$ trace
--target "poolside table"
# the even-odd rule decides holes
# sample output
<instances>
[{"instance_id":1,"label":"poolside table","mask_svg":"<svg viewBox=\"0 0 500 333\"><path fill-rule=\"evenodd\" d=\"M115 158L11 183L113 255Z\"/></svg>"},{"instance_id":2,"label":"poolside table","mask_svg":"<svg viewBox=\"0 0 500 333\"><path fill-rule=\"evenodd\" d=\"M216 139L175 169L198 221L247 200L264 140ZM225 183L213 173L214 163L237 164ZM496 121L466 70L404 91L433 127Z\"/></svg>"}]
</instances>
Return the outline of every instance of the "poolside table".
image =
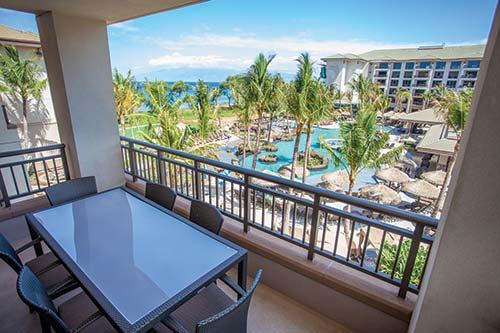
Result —
<instances>
[{"instance_id":1,"label":"poolside table","mask_svg":"<svg viewBox=\"0 0 500 333\"><path fill-rule=\"evenodd\" d=\"M182 217L159 206L134 192L124 188L118 188L26 215L31 228L42 237L49 247L78 281L97 306L119 332L142 332L147 331L203 288L225 274L231 268L238 264L238 284L246 290L247 251L237 245L194 224Z\"/></svg>"}]
</instances>

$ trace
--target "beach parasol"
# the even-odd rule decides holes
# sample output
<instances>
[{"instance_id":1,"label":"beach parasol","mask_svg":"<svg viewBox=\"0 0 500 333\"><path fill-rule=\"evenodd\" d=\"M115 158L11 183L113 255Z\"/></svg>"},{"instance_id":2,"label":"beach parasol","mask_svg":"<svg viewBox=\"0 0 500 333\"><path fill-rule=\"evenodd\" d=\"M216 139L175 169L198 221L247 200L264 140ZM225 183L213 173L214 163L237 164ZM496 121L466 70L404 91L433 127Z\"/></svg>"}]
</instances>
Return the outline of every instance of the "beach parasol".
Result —
<instances>
[{"instance_id":1,"label":"beach parasol","mask_svg":"<svg viewBox=\"0 0 500 333\"><path fill-rule=\"evenodd\" d=\"M401 202L401 198L398 193L387 186L382 184L377 184L375 185L371 185L363 187L359 191L360 197L376 201L383 204L397 205Z\"/></svg>"},{"instance_id":2,"label":"beach parasol","mask_svg":"<svg viewBox=\"0 0 500 333\"><path fill-rule=\"evenodd\" d=\"M260 186L273 188L279 186L279 184L262 179L252 177L252 183ZM282 176L269 170L264 170L263 173L270 175L281 177Z\"/></svg>"},{"instance_id":3,"label":"beach parasol","mask_svg":"<svg viewBox=\"0 0 500 333\"><path fill-rule=\"evenodd\" d=\"M410 181L410 177L405 173L398 169L396 168L392 167L390 168L382 169L376 172L375 176L380 179L386 181L394 183L404 183Z\"/></svg>"},{"instance_id":4,"label":"beach parasol","mask_svg":"<svg viewBox=\"0 0 500 333\"><path fill-rule=\"evenodd\" d=\"M439 189L435 186L424 180L418 180L420 179L405 183L401 186L403 191L418 197L424 197L430 199L437 199L439 195Z\"/></svg>"},{"instance_id":5,"label":"beach parasol","mask_svg":"<svg viewBox=\"0 0 500 333\"><path fill-rule=\"evenodd\" d=\"M336 171L329 172L321 176L321 180L337 187L341 187L349 184L349 176L346 170L338 170Z\"/></svg>"},{"instance_id":6,"label":"beach parasol","mask_svg":"<svg viewBox=\"0 0 500 333\"><path fill-rule=\"evenodd\" d=\"M343 191L342 187L339 186L335 184L325 181L319 183L315 186L317 186L321 188L336 192L341 192Z\"/></svg>"},{"instance_id":7,"label":"beach parasol","mask_svg":"<svg viewBox=\"0 0 500 333\"><path fill-rule=\"evenodd\" d=\"M420 177L421 178L426 181L434 185L441 186L443 185L445 180L446 174L447 173L441 170L437 170L435 171L431 171L423 173Z\"/></svg>"}]
</instances>

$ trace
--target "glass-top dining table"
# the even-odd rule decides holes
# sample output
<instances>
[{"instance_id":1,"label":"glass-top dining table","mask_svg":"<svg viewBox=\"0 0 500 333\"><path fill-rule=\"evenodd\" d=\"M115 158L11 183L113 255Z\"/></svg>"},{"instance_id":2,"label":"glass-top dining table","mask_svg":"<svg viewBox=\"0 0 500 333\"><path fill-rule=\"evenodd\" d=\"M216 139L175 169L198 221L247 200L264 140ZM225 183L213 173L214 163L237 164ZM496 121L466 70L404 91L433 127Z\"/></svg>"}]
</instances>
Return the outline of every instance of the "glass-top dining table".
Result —
<instances>
[{"instance_id":1,"label":"glass-top dining table","mask_svg":"<svg viewBox=\"0 0 500 333\"><path fill-rule=\"evenodd\" d=\"M147 331L203 288L224 275L233 267L238 266L238 285L246 290L247 251L239 246L194 224L181 216L154 203L127 188L117 188L27 215L30 228L41 237L118 331L125 332L142 332Z\"/></svg>"}]
</instances>

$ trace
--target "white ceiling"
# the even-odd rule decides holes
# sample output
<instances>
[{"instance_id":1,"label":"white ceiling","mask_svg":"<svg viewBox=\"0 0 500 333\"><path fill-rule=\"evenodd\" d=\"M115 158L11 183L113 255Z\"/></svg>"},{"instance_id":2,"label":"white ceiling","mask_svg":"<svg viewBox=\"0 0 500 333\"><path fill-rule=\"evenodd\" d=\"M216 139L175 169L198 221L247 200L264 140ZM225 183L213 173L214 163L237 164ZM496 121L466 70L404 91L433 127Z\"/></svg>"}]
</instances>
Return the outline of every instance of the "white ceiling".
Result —
<instances>
[{"instance_id":1,"label":"white ceiling","mask_svg":"<svg viewBox=\"0 0 500 333\"><path fill-rule=\"evenodd\" d=\"M123 21L147 15L177 8L203 2L208 0L0 0L0 7L39 14L46 12L51 11L74 16L106 21L109 24Z\"/></svg>"}]
</instances>

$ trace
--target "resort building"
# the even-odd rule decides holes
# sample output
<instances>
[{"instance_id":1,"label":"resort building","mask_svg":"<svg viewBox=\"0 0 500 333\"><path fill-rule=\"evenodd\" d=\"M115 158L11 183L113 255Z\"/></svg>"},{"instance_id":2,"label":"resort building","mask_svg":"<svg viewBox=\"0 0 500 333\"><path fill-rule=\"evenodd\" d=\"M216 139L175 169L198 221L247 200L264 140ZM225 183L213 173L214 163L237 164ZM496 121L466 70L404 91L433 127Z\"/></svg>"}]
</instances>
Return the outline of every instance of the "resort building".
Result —
<instances>
[{"instance_id":1,"label":"resort building","mask_svg":"<svg viewBox=\"0 0 500 333\"><path fill-rule=\"evenodd\" d=\"M27 116L28 126L28 140L25 141L23 137L23 119L22 104L18 96L14 94L4 93L0 93L0 105L1 109L0 122L0 152L15 149L41 146L59 142L59 135L50 92L48 83L39 99L30 99ZM45 71L45 64L43 60L41 43L38 35L32 32L20 31L4 25L0 25L0 46L12 45L17 48L21 57L27 59L34 60Z\"/></svg>"},{"instance_id":2,"label":"resort building","mask_svg":"<svg viewBox=\"0 0 500 333\"><path fill-rule=\"evenodd\" d=\"M357 55L353 54L336 54L322 58L324 62L322 69L322 76L326 83L335 85L343 92L348 89L348 84L357 74L362 74L373 79L385 93L394 100L396 89L400 87L411 90L413 98L413 109L421 109L423 104L422 93L438 85L442 85L452 89L461 89L465 87L475 87L479 73L485 45L447 46L443 45L436 46L423 46L416 48L374 50Z\"/></svg>"}]
</instances>

